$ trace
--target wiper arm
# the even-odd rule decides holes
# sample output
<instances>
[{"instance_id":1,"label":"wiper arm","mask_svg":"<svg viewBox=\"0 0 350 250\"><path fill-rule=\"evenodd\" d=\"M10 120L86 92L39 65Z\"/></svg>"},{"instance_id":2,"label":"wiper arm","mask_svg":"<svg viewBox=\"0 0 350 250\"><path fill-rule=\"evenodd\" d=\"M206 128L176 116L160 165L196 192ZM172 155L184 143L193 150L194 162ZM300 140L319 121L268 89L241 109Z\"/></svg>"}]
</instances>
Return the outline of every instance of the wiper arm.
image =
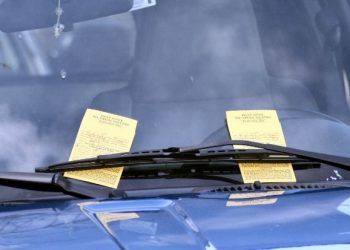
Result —
<instances>
[{"instance_id":1,"label":"wiper arm","mask_svg":"<svg viewBox=\"0 0 350 250\"><path fill-rule=\"evenodd\" d=\"M302 161L322 163L333 165L346 169L350 169L350 158L318 153L270 144L265 144L249 141L237 140L230 141L218 144L182 148L174 147L165 149L127 153L123 153L97 156L98 157L62 163L36 169L37 172L62 172L72 170L79 170L97 168L106 168L111 167L124 166L126 171L147 166L155 168L161 163L162 169L173 168L180 168L179 164L187 163L192 164L212 163L237 162L298 162ZM217 148L228 146L236 146L238 145L249 146L259 149L224 149L214 150Z\"/></svg>"},{"instance_id":2,"label":"wiper arm","mask_svg":"<svg viewBox=\"0 0 350 250\"><path fill-rule=\"evenodd\" d=\"M51 185L53 182L55 174L51 173L37 173L17 172L0 172L0 183L1 185L1 181L7 181L22 182L26 183L43 184Z\"/></svg>"},{"instance_id":3,"label":"wiper arm","mask_svg":"<svg viewBox=\"0 0 350 250\"><path fill-rule=\"evenodd\" d=\"M81 198L86 197L108 197L113 190L113 189L108 188L88 183L77 181L76 180L63 177L61 173L37 173L15 172L0 172L0 186L7 186L14 187L26 190L33 190L45 192L59 192L73 196ZM0 197L0 200L3 200L3 197ZM10 200L14 199L12 196Z\"/></svg>"}]
</instances>

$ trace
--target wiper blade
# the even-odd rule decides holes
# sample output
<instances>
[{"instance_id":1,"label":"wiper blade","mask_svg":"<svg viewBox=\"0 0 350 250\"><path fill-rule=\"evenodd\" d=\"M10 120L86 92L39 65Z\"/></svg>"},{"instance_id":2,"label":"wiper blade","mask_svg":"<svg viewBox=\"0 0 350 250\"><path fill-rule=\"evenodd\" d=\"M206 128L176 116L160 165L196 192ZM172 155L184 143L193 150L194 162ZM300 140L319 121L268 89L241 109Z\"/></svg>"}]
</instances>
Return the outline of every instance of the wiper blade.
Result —
<instances>
[{"instance_id":1,"label":"wiper blade","mask_svg":"<svg viewBox=\"0 0 350 250\"><path fill-rule=\"evenodd\" d=\"M288 147L280 146L272 144L266 144L243 140L233 140L226 143L221 144L221 146L230 146L228 145L235 146L240 145L258 148L265 150L270 151L274 153L285 155L292 156L309 161L313 161L327 164L334 165L341 167L350 168L350 158L346 157L339 156L320 153L309 151ZM192 152L199 151L205 149L209 149L216 146L214 145L210 145L208 146L183 148L181 152ZM255 153L265 153L263 152L257 152Z\"/></svg>"},{"instance_id":2,"label":"wiper blade","mask_svg":"<svg viewBox=\"0 0 350 250\"><path fill-rule=\"evenodd\" d=\"M350 165L350 158L306 151L298 149L270 144L266 144L249 141L239 140L234 140L223 143L210 145L202 145L195 147L185 147L183 148L173 147L165 149L127 153L123 153L106 155L102 155L92 158L62 163L36 169L37 172L62 172L72 170L79 170L123 166L125 171L147 166L157 169L157 166L161 164L163 169L172 168L179 168L183 163L194 164L214 163L251 162L314 162L334 165L342 168L349 169ZM225 146L237 146L240 145L252 147L259 149L223 149L215 150L215 148L221 148Z\"/></svg>"}]
</instances>

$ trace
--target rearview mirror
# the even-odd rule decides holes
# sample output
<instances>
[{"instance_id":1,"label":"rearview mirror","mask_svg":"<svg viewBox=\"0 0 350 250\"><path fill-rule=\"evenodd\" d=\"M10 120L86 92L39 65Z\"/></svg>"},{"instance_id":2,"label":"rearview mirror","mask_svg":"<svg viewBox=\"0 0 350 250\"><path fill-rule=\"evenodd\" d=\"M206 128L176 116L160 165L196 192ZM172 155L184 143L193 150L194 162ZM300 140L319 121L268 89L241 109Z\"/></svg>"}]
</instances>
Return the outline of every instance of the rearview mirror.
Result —
<instances>
[{"instance_id":1,"label":"rearview mirror","mask_svg":"<svg viewBox=\"0 0 350 250\"><path fill-rule=\"evenodd\" d=\"M57 22L58 15L57 14L58 3L60 2L62 13L60 17L60 22L64 25L70 26L75 23L125 12L129 11L133 6L133 0L54 0L0 0L0 30L8 33L42 28L53 27Z\"/></svg>"}]
</instances>

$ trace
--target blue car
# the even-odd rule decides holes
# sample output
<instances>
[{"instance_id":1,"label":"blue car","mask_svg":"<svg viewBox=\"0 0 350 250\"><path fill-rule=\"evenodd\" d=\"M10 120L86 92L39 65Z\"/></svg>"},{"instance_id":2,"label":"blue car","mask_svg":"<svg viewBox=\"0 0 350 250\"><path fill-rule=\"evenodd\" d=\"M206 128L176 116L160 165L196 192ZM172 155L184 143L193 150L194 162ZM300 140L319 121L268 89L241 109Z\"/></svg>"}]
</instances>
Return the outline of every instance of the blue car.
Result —
<instances>
[{"instance_id":1,"label":"blue car","mask_svg":"<svg viewBox=\"0 0 350 250\"><path fill-rule=\"evenodd\" d=\"M350 0L0 0L0 249L208 249L350 249Z\"/></svg>"}]
</instances>

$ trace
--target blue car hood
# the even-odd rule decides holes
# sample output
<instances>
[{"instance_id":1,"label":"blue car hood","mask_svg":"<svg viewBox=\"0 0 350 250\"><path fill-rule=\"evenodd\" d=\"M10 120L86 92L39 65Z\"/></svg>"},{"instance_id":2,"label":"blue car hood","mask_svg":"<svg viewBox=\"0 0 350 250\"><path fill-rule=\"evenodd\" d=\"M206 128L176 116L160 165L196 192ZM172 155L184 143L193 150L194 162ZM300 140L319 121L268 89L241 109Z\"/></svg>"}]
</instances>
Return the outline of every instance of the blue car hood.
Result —
<instances>
[{"instance_id":1,"label":"blue car hood","mask_svg":"<svg viewBox=\"0 0 350 250\"><path fill-rule=\"evenodd\" d=\"M109 200L108 201L84 200L46 202L1 206L0 211L0 249L155 249L266 249L300 247L305 246L312 249L345 249L350 241L350 193L348 189L288 192L212 193L172 196L153 198Z\"/></svg>"}]
</instances>

